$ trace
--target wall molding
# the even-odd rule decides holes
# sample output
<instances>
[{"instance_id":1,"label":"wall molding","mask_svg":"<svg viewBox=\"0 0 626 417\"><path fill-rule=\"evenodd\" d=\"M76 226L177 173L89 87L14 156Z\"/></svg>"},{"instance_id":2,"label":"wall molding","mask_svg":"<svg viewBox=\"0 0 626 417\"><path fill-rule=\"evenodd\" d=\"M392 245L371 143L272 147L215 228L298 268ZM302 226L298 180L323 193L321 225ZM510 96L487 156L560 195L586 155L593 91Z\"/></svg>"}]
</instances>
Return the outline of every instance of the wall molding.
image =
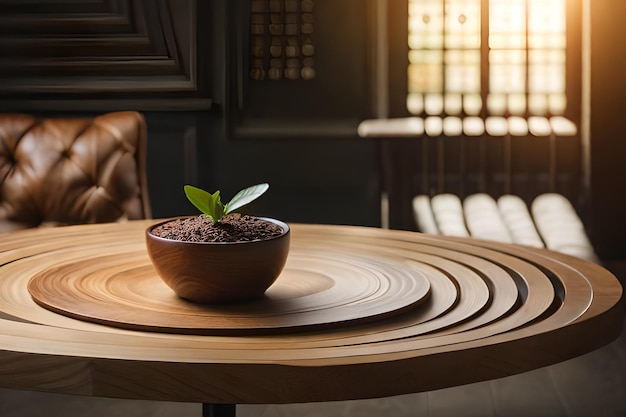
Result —
<instances>
[{"instance_id":1,"label":"wall molding","mask_svg":"<svg viewBox=\"0 0 626 417\"><path fill-rule=\"evenodd\" d=\"M84 110L84 95L89 94L89 99L109 103L106 108L126 107L132 104L137 108L167 110L210 108L212 103L209 88L209 71L199 72L198 56L209 57L207 30L196 23L199 16L210 16L210 7L206 1L188 0L103 0L78 3L66 0L17 2L0 0L3 11L0 22L0 99L17 100L22 110L35 109L61 101L68 110ZM195 99L188 104L183 99Z\"/></svg>"}]
</instances>

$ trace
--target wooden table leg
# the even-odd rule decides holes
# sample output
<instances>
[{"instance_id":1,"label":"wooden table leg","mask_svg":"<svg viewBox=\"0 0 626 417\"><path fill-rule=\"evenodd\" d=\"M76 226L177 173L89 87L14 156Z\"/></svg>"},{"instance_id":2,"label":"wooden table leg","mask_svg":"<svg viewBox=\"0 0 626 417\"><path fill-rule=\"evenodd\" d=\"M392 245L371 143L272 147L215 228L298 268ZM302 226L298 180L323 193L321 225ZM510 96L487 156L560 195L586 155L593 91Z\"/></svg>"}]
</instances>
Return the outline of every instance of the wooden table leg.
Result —
<instances>
[{"instance_id":1,"label":"wooden table leg","mask_svg":"<svg viewBox=\"0 0 626 417\"><path fill-rule=\"evenodd\" d=\"M236 417L236 404L210 404L204 403L202 409L202 417Z\"/></svg>"}]
</instances>

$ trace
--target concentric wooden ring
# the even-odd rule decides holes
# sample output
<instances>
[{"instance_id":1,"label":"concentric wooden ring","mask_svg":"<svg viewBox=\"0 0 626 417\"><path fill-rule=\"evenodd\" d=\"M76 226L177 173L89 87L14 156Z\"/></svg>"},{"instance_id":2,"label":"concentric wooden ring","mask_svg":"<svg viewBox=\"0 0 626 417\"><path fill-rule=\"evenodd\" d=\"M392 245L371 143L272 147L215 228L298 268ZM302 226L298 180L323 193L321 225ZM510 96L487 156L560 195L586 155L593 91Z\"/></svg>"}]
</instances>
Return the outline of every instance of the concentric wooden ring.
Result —
<instances>
[{"instance_id":1,"label":"concentric wooden ring","mask_svg":"<svg viewBox=\"0 0 626 417\"><path fill-rule=\"evenodd\" d=\"M568 359L606 344L620 334L622 317L621 286L613 275L596 264L546 250L468 239L454 239L407 232L344 226L292 225L292 248L282 284L272 288L264 302L218 311L182 303L156 281L144 248L143 233L151 221L20 231L0 240L0 369L0 386L113 397L228 403L285 403L378 397L428 390L505 376ZM59 305L40 307L30 293L42 303L52 300ZM111 305L119 309L109 324ZM220 325L206 323L221 319Z\"/></svg>"},{"instance_id":2,"label":"concentric wooden ring","mask_svg":"<svg viewBox=\"0 0 626 417\"><path fill-rule=\"evenodd\" d=\"M54 254L55 264L35 274L29 281L28 290L35 301L46 308L71 317L128 329L199 335L235 335L280 333L319 329L383 319L396 315L415 307L426 299L430 290L430 283L422 273L410 267L379 259L356 256L338 258L335 254L320 251L309 253L296 250L292 252L285 269L275 284L268 290L265 298L255 302L232 305L204 305L192 303L178 297L160 279L152 266L141 255L143 250L139 246L135 252L124 251L114 255L95 255L86 259L75 260L72 255L65 260Z\"/></svg>"}]
</instances>

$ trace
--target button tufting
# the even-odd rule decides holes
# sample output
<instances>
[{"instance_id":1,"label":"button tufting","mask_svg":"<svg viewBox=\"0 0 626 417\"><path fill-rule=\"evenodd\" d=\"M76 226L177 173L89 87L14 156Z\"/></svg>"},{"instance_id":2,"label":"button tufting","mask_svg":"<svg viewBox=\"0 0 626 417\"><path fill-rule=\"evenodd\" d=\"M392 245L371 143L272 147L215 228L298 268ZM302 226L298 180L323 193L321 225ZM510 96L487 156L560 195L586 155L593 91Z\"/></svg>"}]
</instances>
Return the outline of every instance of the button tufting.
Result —
<instances>
[{"instance_id":1,"label":"button tufting","mask_svg":"<svg viewBox=\"0 0 626 417\"><path fill-rule=\"evenodd\" d=\"M151 217L145 177L145 151L146 131L145 120L140 113L130 111L105 114L94 118L50 118L38 119L31 115L19 114L0 114L0 180L0 232L4 232L38 225L43 221L47 224L101 223L122 219L138 219Z\"/></svg>"}]
</instances>

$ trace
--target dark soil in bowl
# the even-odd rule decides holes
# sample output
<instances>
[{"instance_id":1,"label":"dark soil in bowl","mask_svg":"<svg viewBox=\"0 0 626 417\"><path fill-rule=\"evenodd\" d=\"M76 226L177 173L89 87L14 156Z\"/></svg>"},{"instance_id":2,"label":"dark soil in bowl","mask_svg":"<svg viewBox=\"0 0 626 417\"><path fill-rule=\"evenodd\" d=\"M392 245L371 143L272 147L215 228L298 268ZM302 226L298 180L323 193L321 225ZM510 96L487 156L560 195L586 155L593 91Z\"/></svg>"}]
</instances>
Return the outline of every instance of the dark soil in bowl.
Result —
<instances>
[{"instance_id":1,"label":"dark soil in bowl","mask_svg":"<svg viewBox=\"0 0 626 417\"><path fill-rule=\"evenodd\" d=\"M283 229L275 224L258 217L233 213L226 216L219 222L215 223L205 215L175 219L154 228L151 233L156 236L173 240L195 242L234 242L263 240L278 236L284 233Z\"/></svg>"}]
</instances>

